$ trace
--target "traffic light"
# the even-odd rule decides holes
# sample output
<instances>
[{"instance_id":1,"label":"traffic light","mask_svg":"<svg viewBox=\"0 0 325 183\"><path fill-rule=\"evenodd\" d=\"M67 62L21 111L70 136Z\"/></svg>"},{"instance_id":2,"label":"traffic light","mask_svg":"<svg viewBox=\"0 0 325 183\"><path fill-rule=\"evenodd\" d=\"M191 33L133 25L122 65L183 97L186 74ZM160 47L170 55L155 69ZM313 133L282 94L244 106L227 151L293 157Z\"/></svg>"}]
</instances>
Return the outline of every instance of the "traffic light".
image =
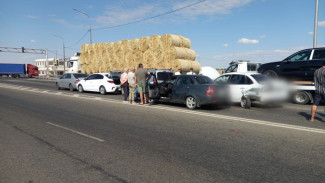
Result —
<instances>
[{"instance_id":1,"label":"traffic light","mask_svg":"<svg viewBox=\"0 0 325 183\"><path fill-rule=\"evenodd\" d=\"M22 53L24 53L25 49L26 48L22 47Z\"/></svg>"},{"instance_id":2,"label":"traffic light","mask_svg":"<svg viewBox=\"0 0 325 183\"><path fill-rule=\"evenodd\" d=\"M57 58L55 61L55 64L53 65L58 66L59 64L59 60Z\"/></svg>"}]
</instances>

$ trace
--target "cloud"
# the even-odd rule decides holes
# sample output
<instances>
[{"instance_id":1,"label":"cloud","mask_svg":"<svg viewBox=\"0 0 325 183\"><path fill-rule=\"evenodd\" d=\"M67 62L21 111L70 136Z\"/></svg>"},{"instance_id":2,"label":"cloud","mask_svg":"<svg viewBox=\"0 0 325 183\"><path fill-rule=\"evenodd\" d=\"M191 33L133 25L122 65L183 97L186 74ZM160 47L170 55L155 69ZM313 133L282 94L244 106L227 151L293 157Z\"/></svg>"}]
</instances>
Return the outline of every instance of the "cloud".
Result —
<instances>
[{"instance_id":1,"label":"cloud","mask_svg":"<svg viewBox=\"0 0 325 183\"><path fill-rule=\"evenodd\" d=\"M222 45L225 47L228 47L230 45L226 43Z\"/></svg>"},{"instance_id":2,"label":"cloud","mask_svg":"<svg viewBox=\"0 0 325 183\"><path fill-rule=\"evenodd\" d=\"M126 2L116 2L112 5L113 4L108 5L104 12L100 16L93 18L100 24L112 26L148 18L152 17L181 8L194 3L198 2L198 0L188 0L184 3L182 0L172 1L157 1L160 3L135 3L130 0ZM193 20L198 16L210 16L220 14L231 14L232 9L241 7L253 1L254 0L208 0L203 2L178 11L174 13L169 14L159 19L155 17L154 21L160 20L169 21L167 22L189 21Z\"/></svg>"},{"instance_id":3,"label":"cloud","mask_svg":"<svg viewBox=\"0 0 325 183\"><path fill-rule=\"evenodd\" d=\"M319 21L318 24L318 26L323 27L325 27L325 21Z\"/></svg>"},{"instance_id":4,"label":"cloud","mask_svg":"<svg viewBox=\"0 0 325 183\"><path fill-rule=\"evenodd\" d=\"M107 25L111 25L125 23L149 17L151 17L153 12L158 13L158 9L156 9L154 5L150 4L140 6L131 8L124 8L119 6L111 7L107 8L104 14L95 18L96 21L102 24Z\"/></svg>"},{"instance_id":5,"label":"cloud","mask_svg":"<svg viewBox=\"0 0 325 183\"><path fill-rule=\"evenodd\" d=\"M25 15L25 17L31 19L35 19L40 18L38 16L30 15Z\"/></svg>"},{"instance_id":6,"label":"cloud","mask_svg":"<svg viewBox=\"0 0 325 183\"><path fill-rule=\"evenodd\" d=\"M86 7L88 8L86 9L90 9L94 8L94 5L90 5Z\"/></svg>"},{"instance_id":7,"label":"cloud","mask_svg":"<svg viewBox=\"0 0 325 183\"><path fill-rule=\"evenodd\" d=\"M32 43L36 43L36 40L33 39L29 41Z\"/></svg>"},{"instance_id":8,"label":"cloud","mask_svg":"<svg viewBox=\"0 0 325 183\"><path fill-rule=\"evenodd\" d=\"M313 32L311 31L307 33L310 35L313 35Z\"/></svg>"},{"instance_id":9,"label":"cloud","mask_svg":"<svg viewBox=\"0 0 325 183\"><path fill-rule=\"evenodd\" d=\"M259 40L252 39L242 38L238 40L237 43L244 44L258 44L259 42Z\"/></svg>"}]
</instances>

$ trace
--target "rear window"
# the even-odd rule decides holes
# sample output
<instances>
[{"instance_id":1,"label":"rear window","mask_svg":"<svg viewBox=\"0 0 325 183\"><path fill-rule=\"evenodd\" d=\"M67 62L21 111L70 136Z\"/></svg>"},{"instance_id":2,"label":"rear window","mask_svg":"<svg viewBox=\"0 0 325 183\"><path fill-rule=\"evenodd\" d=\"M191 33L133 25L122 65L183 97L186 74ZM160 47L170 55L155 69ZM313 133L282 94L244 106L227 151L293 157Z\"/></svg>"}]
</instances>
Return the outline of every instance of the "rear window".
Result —
<instances>
[{"instance_id":1,"label":"rear window","mask_svg":"<svg viewBox=\"0 0 325 183\"><path fill-rule=\"evenodd\" d=\"M75 78L83 78L87 77L87 74L73 74Z\"/></svg>"},{"instance_id":2,"label":"rear window","mask_svg":"<svg viewBox=\"0 0 325 183\"><path fill-rule=\"evenodd\" d=\"M214 84L213 80L208 77L204 76L195 76L193 77L197 82L199 84Z\"/></svg>"},{"instance_id":3,"label":"rear window","mask_svg":"<svg viewBox=\"0 0 325 183\"><path fill-rule=\"evenodd\" d=\"M157 75L157 80L162 80L166 81L167 80L172 76L173 76L173 73L171 72L158 72Z\"/></svg>"},{"instance_id":4,"label":"rear window","mask_svg":"<svg viewBox=\"0 0 325 183\"><path fill-rule=\"evenodd\" d=\"M262 83L268 80L269 78L267 76L260 74L253 74L255 75L251 75L258 83Z\"/></svg>"}]
</instances>

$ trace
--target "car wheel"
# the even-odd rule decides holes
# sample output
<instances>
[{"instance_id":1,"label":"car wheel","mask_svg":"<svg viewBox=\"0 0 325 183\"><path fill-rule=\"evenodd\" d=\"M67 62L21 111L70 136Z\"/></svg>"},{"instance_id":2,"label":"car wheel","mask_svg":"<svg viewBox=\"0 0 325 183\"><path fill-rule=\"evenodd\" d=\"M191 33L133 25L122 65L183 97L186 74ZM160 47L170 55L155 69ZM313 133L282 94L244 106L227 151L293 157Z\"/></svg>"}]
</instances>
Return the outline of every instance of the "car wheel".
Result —
<instances>
[{"instance_id":1,"label":"car wheel","mask_svg":"<svg viewBox=\"0 0 325 183\"><path fill-rule=\"evenodd\" d=\"M102 86L99 88L100 94L105 95L106 94L106 90L104 86Z\"/></svg>"},{"instance_id":2,"label":"car wheel","mask_svg":"<svg viewBox=\"0 0 325 183\"><path fill-rule=\"evenodd\" d=\"M242 108L250 109L251 105L251 101L249 97L243 96L241 99L241 103L240 103Z\"/></svg>"},{"instance_id":3,"label":"car wheel","mask_svg":"<svg viewBox=\"0 0 325 183\"><path fill-rule=\"evenodd\" d=\"M72 85L73 84L69 84L69 89L70 91L74 91L74 89Z\"/></svg>"},{"instance_id":4,"label":"car wheel","mask_svg":"<svg viewBox=\"0 0 325 183\"><path fill-rule=\"evenodd\" d=\"M266 70L268 71L264 71L263 74L271 78L278 78L278 76L276 72L272 70Z\"/></svg>"},{"instance_id":5,"label":"car wheel","mask_svg":"<svg viewBox=\"0 0 325 183\"><path fill-rule=\"evenodd\" d=\"M78 91L81 93L84 92L82 85L79 85L78 87Z\"/></svg>"},{"instance_id":6,"label":"car wheel","mask_svg":"<svg viewBox=\"0 0 325 183\"><path fill-rule=\"evenodd\" d=\"M61 90L61 88L57 82L56 84L56 88L59 90Z\"/></svg>"},{"instance_id":7,"label":"car wheel","mask_svg":"<svg viewBox=\"0 0 325 183\"><path fill-rule=\"evenodd\" d=\"M192 110L197 108L197 102L195 98L191 96L190 96L188 97L187 97L185 102L186 104L186 106L187 108Z\"/></svg>"},{"instance_id":8,"label":"car wheel","mask_svg":"<svg viewBox=\"0 0 325 183\"><path fill-rule=\"evenodd\" d=\"M294 93L292 98L294 103L295 103L299 104L304 105L310 102L310 99L308 93L304 91L297 91L299 92Z\"/></svg>"}]
</instances>

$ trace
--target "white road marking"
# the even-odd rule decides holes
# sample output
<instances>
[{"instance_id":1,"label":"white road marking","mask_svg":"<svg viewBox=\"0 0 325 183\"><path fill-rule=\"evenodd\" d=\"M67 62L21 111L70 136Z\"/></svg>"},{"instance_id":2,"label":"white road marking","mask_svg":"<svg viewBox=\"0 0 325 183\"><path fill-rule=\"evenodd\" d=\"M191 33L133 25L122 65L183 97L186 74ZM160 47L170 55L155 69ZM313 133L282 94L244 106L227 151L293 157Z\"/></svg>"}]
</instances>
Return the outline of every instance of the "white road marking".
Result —
<instances>
[{"instance_id":1,"label":"white road marking","mask_svg":"<svg viewBox=\"0 0 325 183\"><path fill-rule=\"evenodd\" d=\"M90 138L94 140L101 141L99 142L104 142L105 140L89 135L75 130L69 128L56 124L50 122L46 122L47 124L63 129L77 134L82 136Z\"/></svg>"},{"instance_id":2,"label":"white road marking","mask_svg":"<svg viewBox=\"0 0 325 183\"><path fill-rule=\"evenodd\" d=\"M325 130L321 129L305 127L301 126L294 125L290 125L273 122L261 120L256 120L247 118L243 118L230 116L215 114L203 112L192 111L183 109L179 109L170 107L158 106L138 105L128 105L131 107L137 106L138 107L144 107L158 109L169 111L178 112L189 114L195 114L201 116L210 117L214 118L230 120L237 121L254 124L258 124L260 125L276 127L290 129L302 131L318 133L325 134ZM94 97L91 98L83 96L79 96L78 94L73 94L75 95L61 95L69 97L73 96L79 98L90 100L94 100L98 101L98 99L97 98L103 99L100 101L111 103L115 103L125 105L124 103L123 103L119 100L102 98L98 97ZM9 88L14 88L15 85L9 86L1 84L0 83L0 87ZM46 94L51 94L58 95L58 93L48 93ZM40 91L35 91L41 93L43 93ZM21 89L19 90L23 90L25 89ZM61 91L60 94L62 94ZM31 90L26 90L29 91Z\"/></svg>"}]
</instances>

